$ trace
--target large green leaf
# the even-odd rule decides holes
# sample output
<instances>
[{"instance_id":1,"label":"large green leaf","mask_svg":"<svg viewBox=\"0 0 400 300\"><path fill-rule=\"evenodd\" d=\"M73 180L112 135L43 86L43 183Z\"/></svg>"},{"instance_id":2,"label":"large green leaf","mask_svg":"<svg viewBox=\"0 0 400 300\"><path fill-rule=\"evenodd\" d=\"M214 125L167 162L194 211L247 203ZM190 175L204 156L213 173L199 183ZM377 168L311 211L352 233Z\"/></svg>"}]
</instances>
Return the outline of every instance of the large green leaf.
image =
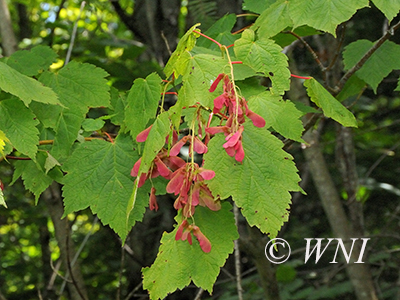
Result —
<instances>
[{"instance_id":1,"label":"large green leaf","mask_svg":"<svg viewBox=\"0 0 400 300\"><path fill-rule=\"evenodd\" d=\"M271 93L280 95L290 88L290 72L288 68L287 56L282 53L282 48L276 44L273 40L267 39L263 39L255 40L255 32L249 29L244 31L241 38L235 42L234 50L238 59L241 60L252 68L257 72L261 72L264 76L269 77L272 83Z\"/></svg>"},{"instance_id":2,"label":"large green leaf","mask_svg":"<svg viewBox=\"0 0 400 300\"><path fill-rule=\"evenodd\" d=\"M237 228L236 228L233 215L230 211L232 207L229 203L223 203L221 210L217 211L212 211L207 208L197 207L194 217L195 223L209 240L213 249L208 253L203 252L194 236L192 246L186 241L178 240L176 242L175 237L178 225L172 233L164 233L161 240L161 245L156 260L150 268L143 268L143 287L149 291L151 299L162 299L172 292L178 289L182 289L192 281L197 286L209 291L211 293L216 279L229 254L233 252L233 240L238 238ZM176 219L180 223L179 215Z\"/></svg>"},{"instance_id":3,"label":"large green leaf","mask_svg":"<svg viewBox=\"0 0 400 300\"><path fill-rule=\"evenodd\" d=\"M70 213L90 207L93 213L97 215L104 225L109 225L124 241L129 231L136 221L142 218L148 198L144 189L140 189L136 206L130 215L129 221L127 222L126 208L133 189L133 179L130 175L131 169L138 158L138 154L133 150L134 146L131 138L127 135L119 134L114 143L107 142L103 140L95 140L80 144L72 154L62 168L67 174L64 180L63 194L64 198L65 210L64 216Z\"/></svg>"},{"instance_id":4,"label":"large green leaf","mask_svg":"<svg viewBox=\"0 0 400 300\"><path fill-rule=\"evenodd\" d=\"M34 79L22 74L13 68L2 62L0 62L0 89L5 91L16 96L22 100L27 107L32 100L45 103L52 104L59 104L56 93L49 88L44 86Z\"/></svg>"},{"instance_id":5,"label":"large green leaf","mask_svg":"<svg viewBox=\"0 0 400 300\"><path fill-rule=\"evenodd\" d=\"M335 98L317 81L313 78L305 80L304 85L307 89L307 92L313 102L319 107L323 110L325 116L329 117L333 119L344 126L357 127L357 121L352 113L346 108Z\"/></svg>"},{"instance_id":6,"label":"large green leaf","mask_svg":"<svg viewBox=\"0 0 400 300\"><path fill-rule=\"evenodd\" d=\"M275 237L283 224L288 219L291 197L290 192L302 190L298 184L300 180L292 156L282 150L283 143L266 129L256 127L250 122L246 122L242 141L245 154L243 162L239 163L225 152L223 145L226 141L223 134L219 134L212 138L208 145L208 151L204 156L205 163L204 168L215 170L215 177L209 181L209 186L214 195L218 195L223 199L231 196L251 226L255 225L263 232L268 234L271 238Z\"/></svg>"},{"instance_id":7,"label":"large green leaf","mask_svg":"<svg viewBox=\"0 0 400 300\"><path fill-rule=\"evenodd\" d=\"M14 53L7 59L7 64L18 71L25 75L30 76L34 76L48 69L50 66L56 59L58 55L48 46L43 46L39 45L29 50L21 50Z\"/></svg>"},{"instance_id":8,"label":"large green leaf","mask_svg":"<svg viewBox=\"0 0 400 300\"><path fill-rule=\"evenodd\" d=\"M135 80L133 85L127 97L126 102L127 103L125 113L125 124L130 131L133 138L136 138L137 134L144 130L149 120L155 117L161 96L161 78L156 73L152 73L144 79L140 78Z\"/></svg>"},{"instance_id":9,"label":"large green leaf","mask_svg":"<svg viewBox=\"0 0 400 300\"><path fill-rule=\"evenodd\" d=\"M262 116L266 122L266 128L271 127L286 138L301 142L303 142L302 137L302 133L304 129L300 117L303 115L290 100L283 100L281 96L273 95L268 91L267 91L255 96L250 97L248 105L249 105L250 109Z\"/></svg>"},{"instance_id":10,"label":"large green leaf","mask_svg":"<svg viewBox=\"0 0 400 300\"><path fill-rule=\"evenodd\" d=\"M369 2L368 0L291 0L289 2L290 16L294 23L295 27L306 25L328 32L335 36L336 34L336 27L349 19L355 14L358 9L368 6Z\"/></svg>"},{"instance_id":11,"label":"large green leaf","mask_svg":"<svg viewBox=\"0 0 400 300\"><path fill-rule=\"evenodd\" d=\"M20 152L28 156L33 159L35 158L39 141L39 132L36 126L40 123L30 109L24 106L22 102L15 98L0 101L0 130L2 130L9 140L12 145Z\"/></svg>"},{"instance_id":12,"label":"large green leaf","mask_svg":"<svg viewBox=\"0 0 400 300\"><path fill-rule=\"evenodd\" d=\"M58 95L60 100L64 107L50 107L38 104L33 106L33 110L43 124L47 127L52 127L56 133L52 153L57 159L68 156L71 147L77 137L83 121L90 107L108 107L110 103L109 87L105 78L108 74L102 69L98 68L93 65L71 62L57 73L46 72L40 78L41 81L52 88Z\"/></svg>"},{"instance_id":13,"label":"large green leaf","mask_svg":"<svg viewBox=\"0 0 400 300\"><path fill-rule=\"evenodd\" d=\"M380 10L384 13L389 22L392 21L395 16L397 16L400 10L400 0L372 0L372 1L377 7Z\"/></svg>"},{"instance_id":14,"label":"large green leaf","mask_svg":"<svg viewBox=\"0 0 400 300\"><path fill-rule=\"evenodd\" d=\"M206 107L212 107L213 101L217 94L208 92L212 83L220 73L226 72L230 72L228 61L219 56L208 54L197 54L199 55L192 56L188 62L187 69L183 77L183 85L179 92L179 100L178 104L181 107L188 107L197 103L197 102Z\"/></svg>"},{"instance_id":15,"label":"large green leaf","mask_svg":"<svg viewBox=\"0 0 400 300\"><path fill-rule=\"evenodd\" d=\"M258 34L264 38L272 37L283 30L288 27L293 26L293 23L290 17L289 12L289 2L286 0L279 0L273 4L260 15L257 19L255 23L255 27L259 27L258 30Z\"/></svg>"},{"instance_id":16,"label":"large green leaf","mask_svg":"<svg viewBox=\"0 0 400 300\"><path fill-rule=\"evenodd\" d=\"M379 84L393 69L400 69L400 45L390 41L386 41L380 46L356 73L358 77L370 85L376 93ZM345 66L346 70L352 68L374 44L373 42L366 40L359 40L352 43L346 47L343 56Z\"/></svg>"}]
</instances>

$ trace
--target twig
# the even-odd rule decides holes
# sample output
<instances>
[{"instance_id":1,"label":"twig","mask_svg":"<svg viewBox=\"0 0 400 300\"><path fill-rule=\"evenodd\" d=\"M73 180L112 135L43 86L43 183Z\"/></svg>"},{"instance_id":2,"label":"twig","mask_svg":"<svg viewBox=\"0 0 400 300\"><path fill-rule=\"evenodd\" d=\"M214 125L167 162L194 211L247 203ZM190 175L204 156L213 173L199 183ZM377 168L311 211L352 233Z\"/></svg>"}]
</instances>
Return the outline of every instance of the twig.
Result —
<instances>
[{"instance_id":1,"label":"twig","mask_svg":"<svg viewBox=\"0 0 400 300\"><path fill-rule=\"evenodd\" d=\"M80 20L84 7L86 3L85 1L82 1L80 8L79 14L77 20L76 20L72 31L70 43L67 53L65 61L65 65L67 65L70 60L71 55L73 47L74 47L75 38L77 33L78 21Z\"/></svg>"},{"instance_id":2,"label":"twig","mask_svg":"<svg viewBox=\"0 0 400 300\"><path fill-rule=\"evenodd\" d=\"M69 254L69 241L70 237L69 226L68 222L66 222L66 250L67 266L70 278L71 278L72 282L76 289L78 293L82 300L86 300L75 279L72 269L73 264L71 263Z\"/></svg>"},{"instance_id":3,"label":"twig","mask_svg":"<svg viewBox=\"0 0 400 300\"><path fill-rule=\"evenodd\" d=\"M128 300L131 299L135 292L141 288L143 283L141 282L135 287L134 288L127 296L126 296L124 300Z\"/></svg>"},{"instance_id":4,"label":"twig","mask_svg":"<svg viewBox=\"0 0 400 300\"><path fill-rule=\"evenodd\" d=\"M284 33L290 34L297 38L307 49L312 55L314 59L320 68L323 73L326 68L321 62L317 54L309 44L300 36L294 32L292 31L285 31Z\"/></svg>"},{"instance_id":5,"label":"twig","mask_svg":"<svg viewBox=\"0 0 400 300\"><path fill-rule=\"evenodd\" d=\"M400 142L398 142L392 146L388 151L380 156L375 162L368 170L365 175L365 178L368 178L375 169L383 160L383 159L387 157L388 155L387 153L389 153L394 150L398 147L400 146Z\"/></svg>"},{"instance_id":6,"label":"twig","mask_svg":"<svg viewBox=\"0 0 400 300\"><path fill-rule=\"evenodd\" d=\"M234 242L234 253L235 263L236 279L238 298L239 300L243 300L243 291L241 278L240 257L240 255L239 242L237 238ZM235 203L234 205L234 212L235 222L238 229L239 217L239 210Z\"/></svg>"},{"instance_id":7,"label":"twig","mask_svg":"<svg viewBox=\"0 0 400 300\"><path fill-rule=\"evenodd\" d=\"M122 247L121 250L121 260L119 274L118 284L116 300L120 300L121 298L121 293L122 277L124 268L125 256L125 251Z\"/></svg>"},{"instance_id":8,"label":"twig","mask_svg":"<svg viewBox=\"0 0 400 300\"><path fill-rule=\"evenodd\" d=\"M341 90L345 84L355 72L359 70L379 47L394 34L394 33L400 26L400 21L397 23L388 30L386 32L365 54L358 62L358 63L345 73L340 80L334 90L335 90L335 94L338 94Z\"/></svg>"},{"instance_id":9,"label":"twig","mask_svg":"<svg viewBox=\"0 0 400 300\"><path fill-rule=\"evenodd\" d=\"M200 288L199 289L194 299L195 300L200 300L202 295L204 291L204 289Z\"/></svg>"}]
</instances>

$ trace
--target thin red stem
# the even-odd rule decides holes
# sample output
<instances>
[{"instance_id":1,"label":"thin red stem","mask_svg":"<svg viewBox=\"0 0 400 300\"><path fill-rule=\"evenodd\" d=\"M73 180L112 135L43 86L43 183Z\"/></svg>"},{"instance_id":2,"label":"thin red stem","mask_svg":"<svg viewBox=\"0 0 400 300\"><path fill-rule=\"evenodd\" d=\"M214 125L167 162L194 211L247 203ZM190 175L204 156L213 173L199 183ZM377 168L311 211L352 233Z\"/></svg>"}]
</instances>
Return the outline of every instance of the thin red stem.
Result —
<instances>
[{"instance_id":1,"label":"thin red stem","mask_svg":"<svg viewBox=\"0 0 400 300\"><path fill-rule=\"evenodd\" d=\"M198 31L194 30L193 32L198 34L208 39L216 44L221 48L223 47L219 42L204 34Z\"/></svg>"},{"instance_id":2,"label":"thin red stem","mask_svg":"<svg viewBox=\"0 0 400 300\"><path fill-rule=\"evenodd\" d=\"M291 74L291 77L302 79L308 80L306 79L310 79L313 77L298 76L300 75Z\"/></svg>"},{"instance_id":3,"label":"thin red stem","mask_svg":"<svg viewBox=\"0 0 400 300\"><path fill-rule=\"evenodd\" d=\"M114 141L110 135L111 134L109 134L106 132L103 133L108 137L108 138L113 145L114 143Z\"/></svg>"}]
</instances>

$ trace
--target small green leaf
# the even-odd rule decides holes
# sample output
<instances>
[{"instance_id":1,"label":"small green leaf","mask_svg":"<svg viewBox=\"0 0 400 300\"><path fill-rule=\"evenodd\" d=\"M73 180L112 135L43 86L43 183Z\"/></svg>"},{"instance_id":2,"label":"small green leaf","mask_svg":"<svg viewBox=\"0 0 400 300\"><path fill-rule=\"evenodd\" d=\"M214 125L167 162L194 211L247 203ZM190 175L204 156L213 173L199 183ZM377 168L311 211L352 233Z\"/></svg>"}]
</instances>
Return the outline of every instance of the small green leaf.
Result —
<instances>
[{"instance_id":1,"label":"small green leaf","mask_svg":"<svg viewBox=\"0 0 400 300\"><path fill-rule=\"evenodd\" d=\"M170 131L171 125L170 127L169 112L162 112L157 118L153 124L145 143L145 144L138 174L138 178L142 174L148 172L154 159L165 144L166 137ZM136 200L138 196L138 191L143 190L138 188L138 180L136 180L129 198L126 208L126 213L129 218L131 212L136 205ZM135 159L134 163L137 161Z\"/></svg>"},{"instance_id":2,"label":"small green leaf","mask_svg":"<svg viewBox=\"0 0 400 300\"><path fill-rule=\"evenodd\" d=\"M32 192L35 197L35 203L37 204L40 196L53 181L53 178L46 174L43 168L47 156L44 152L39 152L37 156L36 162L31 160L27 161L16 161L14 165L15 169L13 176L12 184L20 177L22 178L25 188ZM54 172L60 172L59 170Z\"/></svg>"},{"instance_id":3,"label":"small green leaf","mask_svg":"<svg viewBox=\"0 0 400 300\"><path fill-rule=\"evenodd\" d=\"M366 87L366 83L362 80L356 75L354 75L350 77L350 78L346 83L339 94L336 97L340 103L344 101L350 97L357 95Z\"/></svg>"},{"instance_id":4,"label":"small green leaf","mask_svg":"<svg viewBox=\"0 0 400 300\"><path fill-rule=\"evenodd\" d=\"M243 33L241 38L235 42L235 48L234 46L235 53L238 59L241 60L252 68L257 72L261 72L264 76L269 77L272 83L272 87L270 89L273 94L281 95L290 88L290 72L288 68L287 56L282 53L282 48L273 42L275 41L269 39L255 40L255 35L254 31L247 29Z\"/></svg>"},{"instance_id":5,"label":"small green leaf","mask_svg":"<svg viewBox=\"0 0 400 300\"><path fill-rule=\"evenodd\" d=\"M349 19L355 14L358 9L368 6L369 2L368 0L317 0L319 1L311 0L292 0L289 2L290 16L294 23L294 28L303 25L308 25L317 29L328 32L335 36L336 36L336 27Z\"/></svg>"},{"instance_id":6,"label":"small green leaf","mask_svg":"<svg viewBox=\"0 0 400 300\"><path fill-rule=\"evenodd\" d=\"M45 174L46 174L52 169L56 166L61 166L61 165L51 154L47 152L47 158L46 158L44 166L45 170Z\"/></svg>"},{"instance_id":7,"label":"small green leaf","mask_svg":"<svg viewBox=\"0 0 400 300\"><path fill-rule=\"evenodd\" d=\"M125 124L130 131L133 138L136 138L137 134L144 130L149 120L155 117L161 96L161 78L156 73L152 73L144 79L140 78L135 80L133 85L127 97L126 102L127 104L125 110Z\"/></svg>"},{"instance_id":8,"label":"small green leaf","mask_svg":"<svg viewBox=\"0 0 400 300\"><path fill-rule=\"evenodd\" d=\"M15 98L0 101L0 130L2 130L9 140L12 145L20 152L28 156L32 159L35 159L36 154L39 141L39 132L36 126L40 123L30 109L24 106L22 102Z\"/></svg>"},{"instance_id":9,"label":"small green leaf","mask_svg":"<svg viewBox=\"0 0 400 300\"><path fill-rule=\"evenodd\" d=\"M293 23L289 15L289 2L286 0L279 0L273 4L260 15L257 19L255 23L255 27L258 27L258 35L264 38L272 37L283 30L288 27L292 27Z\"/></svg>"},{"instance_id":10,"label":"small green leaf","mask_svg":"<svg viewBox=\"0 0 400 300\"><path fill-rule=\"evenodd\" d=\"M0 61L0 89L5 91L16 96L22 100L27 107L30 104L32 100L45 103L52 104L59 104L56 93L51 89L45 86L44 86L34 79L22 74L6 64Z\"/></svg>"},{"instance_id":11,"label":"small green leaf","mask_svg":"<svg viewBox=\"0 0 400 300\"><path fill-rule=\"evenodd\" d=\"M252 97L248 99L248 104L251 110L260 115L266 120L266 128L271 127L286 138L294 140L299 142L303 142L302 137L302 133L304 129L300 117L303 115L290 100L283 100L281 96L273 95L267 91Z\"/></svg>"},{"instance_id":12,"label":"small green leaf","mask_svg":"<svg viewBox=\"0 0 400 300\"><path fill-rule=\"evenodd\" d=\"M317 81L313 78L304 81L304 86L307 87L307 92L311 100L319 107L323 109L324 115L333 119L344 126L351 127L357 127L357 121L352 113L346 108L335 98Z\"/></svg>"},{"instance_id":13,"label":"small green leaf","mask_svg":"<svg viewBox=\"0 0 400 300\"><path fill-rule=\"evenodd\" d=\"M250 122L245 122L242 141L245 154L244 161L240 163L226 153L222 145L226 142L223 134L218 134L211 139L208 145L208 151L204 156L204 169L211 169L215 171L215 177L207 182L214 196L219 195L222 200L231 196L251 226L256 225L262 232L266 233L272 238L276 236L284 222L288 220L291 196L290 191L302 191L298 184L300 180L291 155L282 150L283 143L268 131L262 128L257 128Z\"/></svg>"},{"instance_id":14,"label":"small green leaf","mask_svg":"<svg viewBox=\"0 0 400 300\"><path fill-rule=\"evenodd\" d=\"M143 275L143 287L149 291L151 299L163 299L169 294L178 289L182 289L192 281L195 285L204 289L211 293L216 279L229 254L233 252L233 240L238 238L237 229L234 222L234 217L230 211L232 208L229 203L223 203L222 208L218 211L212 211L207 208L197 207L194 217L195 223L209 240L211 242L212 248L209 253L204 253L201 249L198 242L194 236L192 246L186 241L180 240L176 241L175 236L178 226L170 233L164 233L161 240L161 245L156 259L152 266L142 269ZM182 221L177 217L178 224Z\"/></svg>"},{"instance_id":15,"label":"small green leaf","mask_svg":"<svg viewBox=\"0 0 400 300\"><path fill-rule=\"evenodd\" d=\"M372 1L376 6L376 7L384 13L387 19L388 19L390 23L396 15L397 16L400 10L400 0L372 0Z\"/></svg>"},{"instance_id":16,"label":"small green leaf","mask_svg":"<svg viewBox=\"0 0 400 300\"><path fill-rule=\"evenodd\" d=\"M400 69L400 60L398 59L400 56L400 45L390 41L386 41L380 46L356 73L358 77L370 85L376 93L379 84L391 71ZM364 55L374 44L373 42L366 40L359 40L348 45L343 53L344 64L346 69L352 68Z\"/></svg>"},{"instance_id":17,"label":"small green leaf","mask_svg":"<svg viewBox=\"0 0 400 300\"><path fill-rule=\"evenodd\" d=\"M395 91L400 91L400 78L399 78L397 87L396 87Z\"/></svg>"},{"instance_id":18,"label":"small green leaf","mask_svg":"<svg viewBox=\"0 0 400 300\"><path fill-rule=\"evenodd\" d=\"M131 168L138 158L138 154L133 149L134 145L131 138L127 135L119 134L114 143L110 143L103 140L94 140L80 144L78 146L63 166L63 170L67 173L64 180L63 192L65 208L64 216L70 213L90 207L93 213L97 215L104 225L109 225L124 241L131 228L137 220L141 220L146 206L148 197L145 190L141 190L138 198L139 200L130 216L129 222L127 222L126 208L133 189L133 179L130 175Z\"/></svg>"},{"instance_id":19,"label":"small green leaf","mask_svg":"<svg viewBox=\"0 0 400 300\"><path fill-rule=\"evenodd\" d=\"M209 28L204 34L212 38L217 41L221 44L227 46L232 45L237 38L237 35L233 35L231 32L236 22L236 14L229 14L222 17ZM208 39L202 37L197 41L196 46L203 47L210 49L218 50L219 52L219 47L215 43Z\"/></svg>"},{"instance_id":20,"label":"small green leaf","mask_svg":"<svg viewBox=\"0 0 400 300\"><path fill-rule=\"evenodd\" d=\"M183 72L186 68L187 60L187 56L188 52L192 50L195 45L196 40L199 35L194 32L200 24L198 23L191 27L180 40L175 51L173 52L164 69L164 73L168 79L174 72L176 77L183 74Z\"/></svg>"},{"instance_id":21,"label":"small green leaf","mask_svg":"<svg viewBox=\"0 0 400 300\"><path fill-rule=\"evenodd\" d=\"M85 119L82 123L82 127L85 131L90 132L99 130L103 128L105 123L102 119L98 118L99 119L95 119L87 118L89 119Z\"/></svg>"}]
</instances>

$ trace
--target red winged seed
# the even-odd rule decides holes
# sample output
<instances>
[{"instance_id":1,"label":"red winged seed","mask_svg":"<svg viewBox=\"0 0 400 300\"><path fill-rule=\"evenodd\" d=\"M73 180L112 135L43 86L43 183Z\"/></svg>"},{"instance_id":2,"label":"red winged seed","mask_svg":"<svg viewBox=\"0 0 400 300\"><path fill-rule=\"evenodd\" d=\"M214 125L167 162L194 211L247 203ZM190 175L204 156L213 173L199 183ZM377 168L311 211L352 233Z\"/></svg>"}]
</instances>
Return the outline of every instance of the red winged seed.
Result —
<instances>
[{"instance_id":1,"label":"red winged seed","mask_svg":"<svg viewBox=\"0 0 400 300\"><path fill-rule=\"evenodd\" d=\"M219 83L224 76L226 76L226 75L222 73L220 74L219 74L210 87L209 92L214 92Z\"/></svg>"},{"instance_id":2,"label":"red winged seed","mask_svg":"<svg viewBox=\"0 0 400 300\"><path fill-rule=\"evenodd\" d=\"M247 108L246 113L247 117L249 117L253 123L254 126L261 128L265 126L266 122L264 118L263 118L259 115L248 109Z\"/></svg>"},{"instance_id":3,"label":"red winged seed","mask_svg":"<svg viewBox=\"0 0 400 300\"><path fill-rule=\"evenodd\" d=\"M157 212L158 208L158 205L155 193L156 191L157 190L153 187L152 186L149 200L149 206L150 210L156 210Z\"/></svg>"},{"instance_id":4,"label":"red winged seed","mask_svg":"<svg viewBox=\"0 0 400 300\"><path fill-rule=\"evenodd\" d=\"M194 142L194 146L193 144L194 151L198 153L199 154L203 154L207 152L208 150L207 146L196 136L195 135Z\"/></svg>"},{"instance_id":5,"label":"red winged seed","mask_svg":"<svg viewBox=\"0 0 400 300\"><path fill-rule=\"evenodd\" d=\"M199 242L201 248L205 253L209 253L211 250L211 244L210 242L205 235L201 232L199 227L195 225L193 227L193 233Z\"/></svg>"},{"instance_id":6,"label":"red winged seed","mask_svg":"<svg viewBox=\"0 0 400 300\"><path fill-rule=\"evenodd\" d=\"M150 126L141 132L136 136L136 141L138 142L142 142L146 141L146 140L153 125Z\"/></svg>"}]
</instances>

